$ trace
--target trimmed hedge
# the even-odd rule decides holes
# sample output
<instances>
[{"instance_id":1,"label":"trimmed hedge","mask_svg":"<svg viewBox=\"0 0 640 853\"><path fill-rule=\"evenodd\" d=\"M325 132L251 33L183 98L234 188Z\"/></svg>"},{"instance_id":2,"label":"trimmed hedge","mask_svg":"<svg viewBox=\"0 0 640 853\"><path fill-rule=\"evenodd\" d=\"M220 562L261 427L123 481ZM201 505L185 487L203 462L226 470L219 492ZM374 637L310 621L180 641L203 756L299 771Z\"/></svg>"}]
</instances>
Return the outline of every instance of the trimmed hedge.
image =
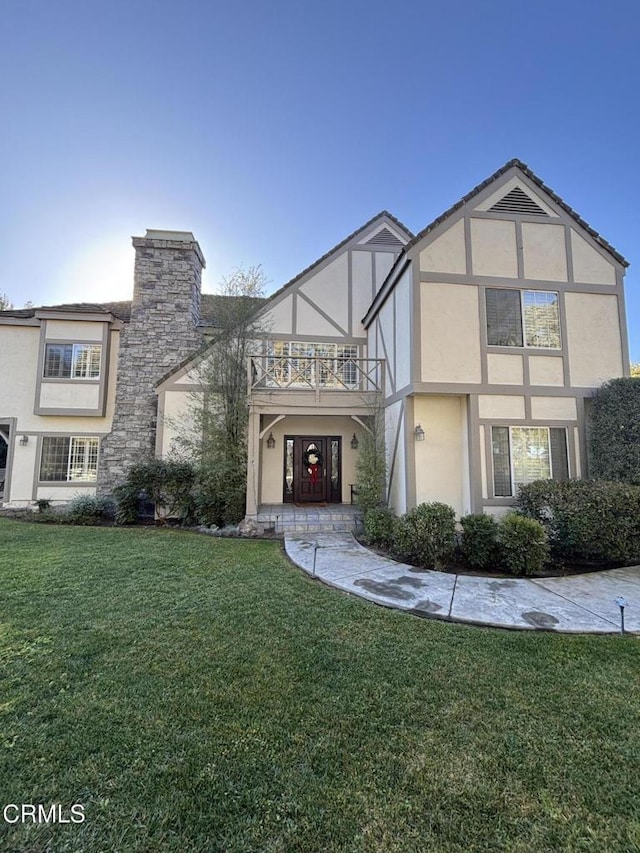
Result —
<instances>
[{"instance_id":1,"label":"trimmed hedge","mask_svg":"<svg viewBox=\"0 0 640 853\"><path fill-rule=\"evenodd\" d=\"M552 554L555 558L603 561L634 561L640 559L640 487L615 482L580 480L557 481L544 479L520 487L517 504L523 514L540 522L548 534Z\"/></svg>"},{"instance_id":2,"label":"trimmed hedge","mask_svg":"<svg viewBox=\"0 0 640 853\"><path fill-rule=\"evenodd\" d=\"M501 561L500 549L498 542L498 535L499 525L491 515L481 514L471 514L461 518L460 522L463 531L460 549L465 562L473 569L481 571L498 568Z\"/></svg>"},{"instance_id":3,"label":"trimmed hedge","mask_svg":"<svg viewBox=\"0 0 640 853\"><path fill-rule=\"evenodd\" d=\"M640 377L614 379L602 386L596 393L591 403L589 440L590 468L594 477L601 480L617 481L640 486Z\"/></svg>"},{"instance_id":4,"label":"trimmed hedge","mask_svg":"<svg viewBox=\"0 0 640 853\"><path fill-rule=\"evenodd\" d=\"M368 510L365 514L364 519L364 529L367 540L370 544L389 549L393 548L396 533L397 517L387 508L379 507Z\"/></svg>"},{"instance_id":5,"label":"trimmed hedge","mask_svg":"<svg viewBox=\"0 0 640 853\"><path fill-rule=\"evenodd\" d=\"M400 518L396 524L395 550L399 558L426 568L437 568L445 565L452 556L455 545L455 511L450 507L442 503L435 502L420 504Z\"/></svg>"},{"instance_id":6,"label":"trimmed hedge","mask_svg":"<svg viewBox=\"0 0 640 853\"><path fill-rule=\"evenodd\" d=\"M498 542L500 547L505 568L514 575L533 575L541 572L549 556L549 546L546 532L542 524L534 519L523 516L516 513L510 513L501 522L498 528Z\"/></svg>"}]
</instances>

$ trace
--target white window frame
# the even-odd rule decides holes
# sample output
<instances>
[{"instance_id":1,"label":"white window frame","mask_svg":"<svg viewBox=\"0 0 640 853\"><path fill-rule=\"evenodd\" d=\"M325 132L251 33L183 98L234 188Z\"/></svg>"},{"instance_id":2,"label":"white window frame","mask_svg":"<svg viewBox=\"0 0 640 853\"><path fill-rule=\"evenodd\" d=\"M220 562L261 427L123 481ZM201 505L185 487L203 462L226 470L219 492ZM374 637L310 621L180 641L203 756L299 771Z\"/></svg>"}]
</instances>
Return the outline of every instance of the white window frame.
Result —
<instances>
[{"instance_id":1,"label":"white window frame","mask_svg":"<svg viewBox=\"0 0 640 853\"><path fill-rule=\"evenodd\" d=\"M100 381L102 368L102 344L95 342L72 343L61 341L46 341L45 345L43 369L43 379L50 380L79 381ZM46 375L47 359L47 350L49 346L72 347L70 372L69 376L50 376ZM97 372L94 376L89 372L92 364L96 364L91 354L93 350L97 351ZM83 353L88 351L85 373L79 371Z\"/></svg>"},{"instance_id":2,"label":"white window frame","mask_svg":"<svg viewBox=\"0 0 640 853\"><path fill-rule=\"evenodd\" d=\"M45 485L67 483L94 484L97 480L99 449L99 438L94 436L49 435L43 437L38 468L38 483ZM42 480L42 458L44 451L44 440L47 438L69 439L66 467L66 478L53 480ZM79 466L75 461L81 455L83 465ZM91 466L92 459L95 459L95 464ZM80 475L76 474L79 469Z\"/></svg>"}]
</instances>

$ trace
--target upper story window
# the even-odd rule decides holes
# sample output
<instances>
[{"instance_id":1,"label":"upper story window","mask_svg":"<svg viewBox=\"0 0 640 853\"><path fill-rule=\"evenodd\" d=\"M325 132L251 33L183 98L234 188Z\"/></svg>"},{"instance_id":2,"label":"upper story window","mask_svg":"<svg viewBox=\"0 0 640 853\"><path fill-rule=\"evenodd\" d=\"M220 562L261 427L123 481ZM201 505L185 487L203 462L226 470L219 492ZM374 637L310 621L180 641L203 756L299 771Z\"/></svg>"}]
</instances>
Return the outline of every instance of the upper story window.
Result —
<instances>
[{"instance_id":1,"label":"upper story window","mask_svg":"<svg viewBox=\"0 0 640 853\"><path fill-rule=\"evenodd\" d=\"M358 346L354 344L344 344L313 342L285 341L269 341L267 346L269 374L281 385L313 385L317 379L323 387L339 386L344 387L356 387L359 380L357 363L358 355Z\"/></svg>"},{"instance_id":2,"label":"upper story window","mask_svg":"<svg viewBox=\"0 0 640 853\"><path fill-rule=\"evenodd\" d=\"M102 351L102 346L98 344L61 344L47 343L45 349L44 378L91 379L99 379Z\"/></svg>"},{"instance_id":3,"label":"upper story window","mask_svg":"<svg viewBox=\"0 0 640 853\"><path fill-rule=\"evenodd\" d=\"M558 292L527 290L515 290L503 288L486 288L487 337L489 346L523 347L557 349L561 348Z\"/></svg>"}]
</instances>

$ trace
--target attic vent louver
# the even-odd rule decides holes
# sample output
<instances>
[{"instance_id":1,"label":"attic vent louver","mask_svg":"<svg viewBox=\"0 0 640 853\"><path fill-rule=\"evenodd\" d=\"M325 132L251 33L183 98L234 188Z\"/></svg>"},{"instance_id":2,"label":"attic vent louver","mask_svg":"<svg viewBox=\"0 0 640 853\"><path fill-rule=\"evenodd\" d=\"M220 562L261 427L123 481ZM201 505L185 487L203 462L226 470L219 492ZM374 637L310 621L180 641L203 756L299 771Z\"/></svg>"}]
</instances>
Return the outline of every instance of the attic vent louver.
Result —
<instances>
[{"instance_id":1,"label":"attic vent louver","mask_svg":"<svg viewBox=\"0 0 640 853\"><path fill-rule=\"evenodd\" d=\"M514 187L511 191L490 208L491 211L496 211L507 212L515 214L522 214L547 216L548 214L519 187Z\"/></svg>"},{"instance_id":2,"label":"attic vent louver","mask_svg":"<svg viewBox=\"0 0 640 853\"><path fill-rule=\"evenodd\" d=\"M384 227L366 242L366 245L379 245L394 248L402 248L403 244L401 240L387 228Z\"/></svg>"}]
</instances>

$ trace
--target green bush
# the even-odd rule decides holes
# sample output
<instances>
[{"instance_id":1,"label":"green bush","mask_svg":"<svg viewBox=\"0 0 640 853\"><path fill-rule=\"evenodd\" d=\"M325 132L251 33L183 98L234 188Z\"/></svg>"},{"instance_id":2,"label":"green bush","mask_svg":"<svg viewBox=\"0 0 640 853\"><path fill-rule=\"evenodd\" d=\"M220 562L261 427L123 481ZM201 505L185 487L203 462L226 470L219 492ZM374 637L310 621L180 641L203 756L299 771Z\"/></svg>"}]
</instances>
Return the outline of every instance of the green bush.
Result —
<instances>
[{"instance_id":1,"label":"green bush","mask_svg":"<svg viewBox=\"0 0 640 853\"><path fill-rule=\"evenodd\" d=\"M213 464L202 464L196 471L193 490L194 509L195 515L200 523L209 525L215 524L221 527L238 523L244 518L246 506L246 470L235 464L234 460L227 460L220 458Z\"/></svg>"},{"instance_id":2,"label":"green bush","mask_svg":"<svg viewBox=\"0 0 640 853\"><path fill-rule=\"evenodd\" d=\"M422 503L397 520L394 550L401 559L426 568L436 568L444 566L452 556L455 545L455 513L452 508L442 503Z\"/></svg>"},{"instance_id":3,"label":"green bush","mask_svg":"<svg viewBox=\"0 0 640 853\"><path fill-rule=\"evenodd\" d=\"M388 509L383 507L379 507L368 510L365 514L364 519L364 528L367 541L371 544L380 546L384 548L392 548L394 543L397 520L396 516Z\"/></svg>"},{"instance_id":4,"label":"green bush","mask_svg":"<svg viewBox=\"0 0 640 853\"><path fill-rule=\"evenodd\" d=\"M500 555L498 543L498 524L492 516L482 513L465 516L460 521L463 531L461 545L461 552L467 564L473 569L481 571L496 568L500 561Z\"/></svg>"},{"instance_id":5,"label":"green bush","mask_svg":"<svg viewBox=\"0 0 640 853\"><path fill-rule=\"evenodd\" d=\"M131 467L128 472L126 482L115 488L114 493L117 502L116 521L122 524L134 523L138 520L141 495L145 493L155 506L156 513L161 520L175 519L187 524L194 518L194 507L193 490L195 475L193 467L187 463L168 460L151 460Z\"/></svg>"},{"instance_id":6,"label":"green bush","mask_svg":"<svg viewBox=\"0 0 640 853\"><path fill-rule=\"evenodd\" d=\"M103 521L111 521L115 516L116 509L114 501L111 498L88 495L78 495L72 499L66 508L62 516L63 520L75 524L92 524Z\"/></svg>"},{"instance_id":7,"label":"green bush","mask_svg":"<svg viewBox=\"0 0 640 853\"><path fill-rule=\"evenodd\" d=\"M589 439L590 470L595 479L617 481L640 486L640 377L614 379L602 386L596 393L591 403Z\"/></svg>"},{"instance_id":8,"label":"green bush","mask_svg":"<svg viewBox=\"0 0 640 853\"><path fill-rule=\"evenodd\" d=\"M498 527L498 541L502 555L502 561L506 569L515 575L533 575L539 573L543 568L549 556L549 547L547 538L544 528L541 523L533 519L514 513L509 513L502 521Z\"/></svg>"},{"instance_id":9,"label":"green bush","mask_svg":"<svg viewBox=\"0 0 640 853\"><path fill-rule=\"evenodd\" d=\"M559 559L614 562L623 561L634 561L640 558L640 487L615 482L579 480L557 481L535 481L520 488L517 503L523 514L542 523L548 535L552 555Z\"/></svg>"}]
</instances>

